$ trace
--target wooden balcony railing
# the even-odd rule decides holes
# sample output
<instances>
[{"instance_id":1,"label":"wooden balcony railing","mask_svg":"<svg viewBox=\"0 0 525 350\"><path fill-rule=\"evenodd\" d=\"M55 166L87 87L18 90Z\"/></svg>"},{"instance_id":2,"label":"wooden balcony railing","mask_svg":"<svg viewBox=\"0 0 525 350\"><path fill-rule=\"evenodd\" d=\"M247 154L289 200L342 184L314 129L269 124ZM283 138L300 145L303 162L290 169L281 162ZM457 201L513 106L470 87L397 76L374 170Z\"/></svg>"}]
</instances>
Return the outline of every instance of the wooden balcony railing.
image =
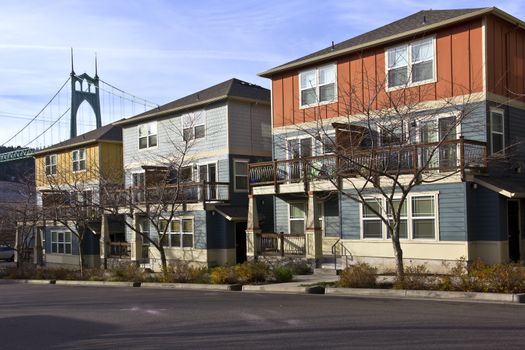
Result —
<instances>
[{"instance_id":1,"label":"wooden balcony railing","mask_svg":"<svg viewBox=\"0 0 525 350\"><path fill-rule=\"evenodd\" d=\"M320 156L255 163L249 164L249 170L250 186L275 185L286 183L303 182L320 179L333 179L337 177L353 177L361 175L369 171L376 174L389 173L409 174L414 173L421 169L441 172L459 171L463 178L466 171L483 171L487 166L487 143L461 138L440 143L417 144L400 147L386 147L370 149L359 149Z\"/></svg>"},{"instance_id":2,"label":"wooden balcony railing","mask_svg":"<svg viewBox=\"0 0 525 350\"><path fill-rule=\"evenodd\" d=\"M126 242L109 242L109 257L112 258L127 259L131 257L131 254L130 243Z\"/></svg>"},{"instance_id":3,"label":"wooden balcony railing","mask_svg":"<svg viewBox=\"0 0 525 350\"><path fill-rule=\"evenodd\" d=\"M220 202L226 202L230 200L230 184L225 182L193 182L189 183L183 183L176 185L161 185L154 187L134 187L106 190L101 196L101 200L104 205L121 206L125 206L131 204L151 204L174 203Z\"/></svg>"},{"instance_id":4,"label":"wooden balcony railing","mask_svg":"<svg viewBox=\"0 0 525 350\"><path fill-rule=\"evenodd\" d=\"M306 251L305 241L305 235L303 234L266 233L258 233L256 236L257 255L274 255L278 256L295 255L305 255Z\"/></svg>"}]
</instances>

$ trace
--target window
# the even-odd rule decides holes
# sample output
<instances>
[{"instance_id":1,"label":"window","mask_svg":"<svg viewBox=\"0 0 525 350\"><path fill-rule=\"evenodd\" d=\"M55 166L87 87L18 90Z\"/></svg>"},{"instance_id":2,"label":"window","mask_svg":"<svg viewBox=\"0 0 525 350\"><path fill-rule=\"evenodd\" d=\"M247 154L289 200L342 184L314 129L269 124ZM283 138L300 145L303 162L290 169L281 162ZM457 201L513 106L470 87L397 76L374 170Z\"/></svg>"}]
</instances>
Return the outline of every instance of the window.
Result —
<instances>
[{"instance_id":1,"label":"window","mask_svg":"<svg viewBox=\"0 0 525 350\"><path fill-rule=\"evenodd\" d=\"M199 111L197 112L190 113L182 116L183 132L183 140L188 141L205 137L205 111Z\"/></svg>"},{"instance_id":2,"label":"window","mask_svg":"<svg viewBox=\"0 0 525 350\"><path fill-rule=\"evenodd\" d=\"M504 126L504 115L502 110L496 109L490 109L490 126L491 154L500 152L504 154L505 152L504 147L505 149Z\"/></svg>"},{"instance_id":3,"label":"window","mask_svg":"<svg viewBox=\"0 0 525 350\"><path fill-rule=\"evenodd\" d=\"M435 80L434 66L435 59L434 38L428 38L422 40L387 49L386 55L387 57L387 72L388 88L393 88L402 86L423 83Z\"/></svg>"},{"instance_id":4,"label":"window","mask_svg":"<svg viewBox=\"0 0 525 350\"><path fill-rule=\"evenodd\" d=\"M300 101L301 107L306 107L318 103L331 102L336 100L336 67L335 63L330 65L321 67L306 71L300 73L299 79L300 83Z\"/></svg>"},{"instance_id":5,"label":"window","mask_svg":"<svg viewBox=\"0 0 525 350\"><path fill-rule=\"evenodd\" d=\"M85 149L77 149L79 150L74 150L72 153L72 170L73 172L77 172L86 170L86 158Z\"/></svg>"},{"instance_id":6,"label":"window","mask_svg":"<svg viewBox=\"0 0 525 350\"><path fill-rule=\"evenodd\" d=\"M437 216L436 212L437 194L411 194L406 198L400 211L400 238L417 240L422 239L436 239L437 225ZM393 220L393 214L390 207L386 205L386 200L383 198L371 198L366 200L366 205L362 204L361 226L363 239L382 239L386 237L383 232L387 232L386 239L390 239L390 237L387 226L376 213L382 214L385 212L389 220ZM400 199L393 199L394 211L399 210Z\"/></svg>"},{"instance_id":7,"label":"window","mask_svg":"<svg viewBox=\"0 0 525 350\"><path fill-rule=\"evenodd\" d=\"M67 231L51 231L51 252L59 254L72 254L72 236L71 232Z\"/></svg>"},{"instance_id":8,"label":"window","mask_svg":"<svg viewBox=\"0 0 525 350\"><path fill-rule=\"evenodd\" d=\"M134 202L143 202L145 198L145 188L144 190L145 184L145 172L136 172L131 174L132 176L132 190L133 188L132 194L132 198Z\"/></svg>"},{"instance_id":9,"label":"window","mask_svg":"<svg viewBox=\"0 0 525 350\"><path fill-rule=\"evenodd\" d=\"M381 199L377 198L378 199L369 199L365 201L367 203L362 205L363 213L362 218L363 238L383 239L382 226L382 222L380 218L376 213L381 213L382 207Z\"/></svg>"},{"instance_id":10,"label":"window","mask_svg":"<svg viewBox=\"0 0 525 350\"><path fill-rule=\"evenodd\" d=\"M289 233L300 234L305 234L305 202L297 202L295 203L289 203Z\"/></svg>"},{"instance_id":11,"label":"window","mask_svg":"<svg viewBox=\"0 0 525 350\"><path fill-rule=\"evenodd\" d=\"M402 207L401 206L400 217L400 222L399 237L402 239L407 239L408 237L408 230L407 225L408 217L407 208L407 204L406 200L405 200ZM397 213L400 203L400 199L394 199L393 202L393 209L394 213ZM387 206L387 210L388 218L389 220L393 220L393 215L392 210L390 206ZM391 235L387 234L387 238L390 238L390 236ZM388 233L388 229L387 232Z\"/></svg>"},{"instance_id":12,"label":"window","mask_svg":"<svg viewBox=\"0 0 525 350\"><path fill-rule=\"evenodd\" d=\"M234 190L238 192L244 192L248 191L248 161L244 160L234 160Z\"/></svg>"},{"instance_id":13,"label":"window","mask_svg":"<svg viewBox=\"0 0 525 350\"><path fill-rule=\"evenodd\" d=\"M434 198L433 196L423 196L421 197L412 197L412 233L413 239L435 239L435 221Z\"/></svg>"},{"instance_id":14,"label":"window","mask_svg":"<svg viewBox=\"0 0 525 350\"><path fill-rule=\"evenodd\" d=\"M139 140L139 149L144 149L152 147L156 147L158 142L157 137L157 122L155 121L145 124L139 125L138 130L139 136L138 134Z\"/></svg>"},{"instance_id":15,"label":"window","mask_svg":"<svg viewBox=\"0 0 525 350\"><path fill-rule=\"evenodd\" d=\"M161 235L166 229L166 234L161 244L165 247L178 248L193 248L194 242L194 220L191 218L176 218L171 221L169 226L167 220L161 220L160 225Z\"/></svg>"},{"instance_id":16,"label":"window","mask_svg":"<svg viewBox=\"0 0 525 350\"><path fill-rule=\"evenodd\" d=\"M51 155L49 155L45 157L45 174L48 176L52 175L56 175L57 171L57 155L55 154Z\"/></svg>"}]
</instances>

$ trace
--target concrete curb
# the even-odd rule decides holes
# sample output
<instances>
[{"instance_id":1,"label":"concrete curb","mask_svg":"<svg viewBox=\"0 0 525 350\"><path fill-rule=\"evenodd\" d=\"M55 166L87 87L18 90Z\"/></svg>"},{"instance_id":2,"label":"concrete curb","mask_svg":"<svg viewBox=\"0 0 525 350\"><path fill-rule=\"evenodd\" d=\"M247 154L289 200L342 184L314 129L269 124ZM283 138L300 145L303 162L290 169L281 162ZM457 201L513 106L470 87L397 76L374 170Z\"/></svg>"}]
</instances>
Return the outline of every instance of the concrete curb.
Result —
<instances>
[{"instance_id":1,"label":"concrete curb","mask_svg":"<svg viewBox=\"0 0 525 350\"><path fill-rule=\"evenodd\" d=\"M138 282L129 282L107 281L88 281L68 280L58 280L54 283L57 285L83 286L93 286L116 287L140 287L142 283Z\"/></svg>"},{"instance_id":2,"label":"concrete curb","mask_svg":"<svg viewBox=\"0 0 525 350\"><path fill-rule=\"evenodd\" d=\"M484 301L493 302L516 303L525 303L525 294L484 293L470 292L438 291L414 290L373 289L349 288L325 288L325 294L333 295L369 297L407 298L418 298L443 300L443 299L459 301Z\"/></svg>"},{"instance_id":3,"label":"concrete curb","mask_svg":"<svg viewBox=\"0 0 525 350\"><path fill-rule=\"evenodd\" d=\"M19 279L21 280L16 279L12 279L6 280L8 279L4 280L0 280L0 283L5 284L35 284L40 285L55 284L56 280L41 280L23 279Z\"/></svg>"},{"instance_id":4,"label":"concrete curb","mask_svg":"<svg viewBox=\"0 0 525 350\"><path fill-rule=\"evenodd\" d=\"M291 286L276 284L269 284L267 285L242 285L242 292L263 292L282 293L305 294L325 294L325 288L318 286L305 287L301 286Z\"/></svg>"},{"instance_id":5,"label":"concrete curb","mask_svg":"<svg viewBox=\"0 0 525 350\"><path fill-rule=\"evenodd\" d=\"M141 288L167 289L193 290L219 291L242 291L242 285L238 284L207 284L185 283L158 283L146 282L141 284Z\"/></svg>"}]
</instances>

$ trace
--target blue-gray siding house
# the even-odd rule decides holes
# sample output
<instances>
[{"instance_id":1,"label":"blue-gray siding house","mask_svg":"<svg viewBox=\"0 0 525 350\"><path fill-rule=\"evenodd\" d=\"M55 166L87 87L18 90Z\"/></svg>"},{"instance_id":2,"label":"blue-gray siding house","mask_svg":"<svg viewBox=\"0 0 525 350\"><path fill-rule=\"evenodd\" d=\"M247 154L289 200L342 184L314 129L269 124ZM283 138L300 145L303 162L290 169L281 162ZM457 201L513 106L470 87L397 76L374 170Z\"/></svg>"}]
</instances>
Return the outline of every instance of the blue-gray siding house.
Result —
<instances>
[{"instance_id":1,"label":"blue-gray siding house","mask_svg":"<svg viewBox=\"0 0 525 350\"><path fill-rule=\"evenodd\" d=\"M149 239L158 241L160 236L167 235L163 244L168 262L184 261L205 266L211 266L237 263L246 260L246 247L245 232L247 220L248 188L248 163L271 160L270 90L236 79L232 79L117 123L123 127L123 151L125 175L125 187L142 191L146 197L163 185L181 188L181 194L167 210L153 209L155 200L150 201L151 206L141 209L136 207L133 214L128 212L125 239L131 246L131 259L148 263L154 269L160 269L160 253L143 235L148 234ZM261 225L273 229L273 208L271 199L260 198ZM164 231L160 227L169 229Z\"/></svg>"}]
</instances>

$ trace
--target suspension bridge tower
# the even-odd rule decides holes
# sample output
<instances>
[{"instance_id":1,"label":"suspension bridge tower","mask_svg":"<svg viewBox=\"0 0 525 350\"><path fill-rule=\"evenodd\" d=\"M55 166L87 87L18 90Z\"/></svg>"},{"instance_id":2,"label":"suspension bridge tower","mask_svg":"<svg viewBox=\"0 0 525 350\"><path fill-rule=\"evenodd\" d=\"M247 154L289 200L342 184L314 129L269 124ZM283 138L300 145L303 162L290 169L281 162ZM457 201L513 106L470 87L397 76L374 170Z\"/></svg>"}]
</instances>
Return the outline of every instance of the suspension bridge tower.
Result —
<instances>
[{"instance_id":1,"label":"suspension bridge tower","mask_svg":"<svg viewBox=\"0 0 525 350\"><path fill-rule=\"evenodd\" d=\"M92 77L85 73L77 76L74 71L73 58L73 51L71 51L71 71L70 75L71 79L71 104L70 137L72 138L77 136L77 113L81 104L85 101L90 105L94 112L96 120L96 128L100 128L102 126L99 89L99 79L97 69L97 59L95 55L95 76Z\"/></svg>"}]
</instances>

